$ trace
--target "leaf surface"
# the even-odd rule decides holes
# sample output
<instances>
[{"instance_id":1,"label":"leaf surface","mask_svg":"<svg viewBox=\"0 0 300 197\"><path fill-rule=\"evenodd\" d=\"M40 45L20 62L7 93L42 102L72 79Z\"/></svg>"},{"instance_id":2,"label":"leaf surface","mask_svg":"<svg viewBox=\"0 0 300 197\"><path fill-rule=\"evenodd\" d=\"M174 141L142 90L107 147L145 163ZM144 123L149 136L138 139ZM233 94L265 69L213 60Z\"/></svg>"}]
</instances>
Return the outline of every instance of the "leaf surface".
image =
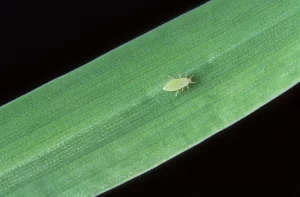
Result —
<instances>
[{"instance_id":1,"label":"leaf surface","mask_svg":"<svg viewBox=\"0 0 300 197\"><path fill-rule=\"evenodd\" d=\"M300 76L300 0L255 0L251 1L241 0L215 0L191 11L127 43L73 71L50 82L0 108L0 196L92 196L102 193L127 181L149 170L188 149L246 116L299 82ZM191 84L189 90L180 93L175 98L175 93L163 91L163 87L168 81L168 75L176 76L181 73L192 75L196 84Z\"/></svg>"}]
</instances>

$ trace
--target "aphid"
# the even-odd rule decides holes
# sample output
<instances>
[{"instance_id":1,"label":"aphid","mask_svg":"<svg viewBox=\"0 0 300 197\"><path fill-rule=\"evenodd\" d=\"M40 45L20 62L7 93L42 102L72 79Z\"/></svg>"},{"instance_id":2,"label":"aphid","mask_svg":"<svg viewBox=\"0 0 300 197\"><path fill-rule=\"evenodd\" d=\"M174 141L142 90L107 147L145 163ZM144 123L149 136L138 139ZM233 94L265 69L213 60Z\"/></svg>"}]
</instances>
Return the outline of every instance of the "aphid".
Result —
<instances>
[{"instance_id":1,"label":"aphid","mask_svg":"<svg viewBox=\"0 0 300 197\"><path fill-rule=\"evenodd\" d=\"M195 83L197 82L192 82L192 77L194 76L192 76L189 78L188 79L186 75L185 78L181 78L181 76L180 74L178 79L176 79L170 76L172 80L167 83L163 88L163 90L168 91L177 91L175 96L177 96L179 90L182 89L183 92L184 87L187 87L189 90L189 86L187 86L191 83Z\"/></svg>"}]
</instances>

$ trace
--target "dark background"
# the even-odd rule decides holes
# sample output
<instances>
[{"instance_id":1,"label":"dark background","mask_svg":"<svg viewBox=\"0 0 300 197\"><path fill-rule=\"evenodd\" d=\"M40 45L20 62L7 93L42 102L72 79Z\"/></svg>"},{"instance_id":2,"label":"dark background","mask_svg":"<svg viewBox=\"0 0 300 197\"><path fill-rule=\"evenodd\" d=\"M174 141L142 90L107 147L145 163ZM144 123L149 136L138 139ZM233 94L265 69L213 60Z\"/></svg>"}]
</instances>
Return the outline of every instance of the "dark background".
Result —
<instances>
[{"instance_id":1,"label":"dark background","mask_svg":"<svg viewBox=\"0 0 300 197\"><path fill-rule=\"evenodd\" d=\"M200 5L207 1L189 1L185 0L171 1L148 0L140 1L125 0L105 1L99 1L66 2L54 3L50 1L31 2L25 1L0 1L0 106L82 65L107 52ZM300 164L299 160L300 150L299 119L300 115L299 94L300 86L298 85L242 120L202 143L156 168L102 195L103 197L132 196L176 196L181 197L204 196L249 196L300 196Z\"/></svg>"}]
</instances>

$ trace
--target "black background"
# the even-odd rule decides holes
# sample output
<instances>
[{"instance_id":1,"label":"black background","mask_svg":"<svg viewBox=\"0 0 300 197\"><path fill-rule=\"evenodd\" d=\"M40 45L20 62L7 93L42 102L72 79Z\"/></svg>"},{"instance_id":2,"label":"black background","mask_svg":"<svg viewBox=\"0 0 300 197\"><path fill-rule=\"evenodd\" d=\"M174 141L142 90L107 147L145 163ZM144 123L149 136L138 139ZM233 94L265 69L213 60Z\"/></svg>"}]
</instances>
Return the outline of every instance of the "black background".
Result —
<instances>
[{"instance_id":1,"label":"black background","mask_svg":"<svg viewBox=\"0 0 300 197\"><path fill-rule=\"evenodd\" d=\"M30 2L0 1L0 77L0 106L38 87L43 84L72 70L158 26L202 4L207 1L160 1L156 0L132 1L128 0L100 1L65 2L55 3L50 1ZM265 106L228 128L175 158L148 172L102 195L106 197L127 196L176 196L180 197L233 195L244 196L300 196L300 177L299 161L300 139L299 118L300 108L299 104L300 96L299 92L300 86L298 85Z\"/></svg>"}]
</instances>

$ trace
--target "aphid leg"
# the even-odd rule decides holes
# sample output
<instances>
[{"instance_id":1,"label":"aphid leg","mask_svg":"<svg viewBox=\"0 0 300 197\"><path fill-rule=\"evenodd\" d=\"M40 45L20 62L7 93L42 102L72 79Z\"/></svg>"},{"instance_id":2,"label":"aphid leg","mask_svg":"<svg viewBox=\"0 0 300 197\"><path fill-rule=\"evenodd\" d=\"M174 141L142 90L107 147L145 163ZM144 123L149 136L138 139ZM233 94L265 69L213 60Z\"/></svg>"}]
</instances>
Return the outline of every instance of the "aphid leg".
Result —
<instances>
[{"instance_id":1,"label":"aphid leg","mask_svg":"<svg viewBox=\"0 0 300 197\"><path fill-rule=\"evenodd\" d=\"M188 84L186 87L189 89L189 88Z\"/></svg>"},{"instance_id":2,"label":"aphid leg","mask_svg":"<svg viewBox=\"0 0 300 197\"><path fill-rule=\"evenodd\" d=\"M175 98L177 96L178 92L178 90L175 95Z\"/></svg>"}]
</instances>

